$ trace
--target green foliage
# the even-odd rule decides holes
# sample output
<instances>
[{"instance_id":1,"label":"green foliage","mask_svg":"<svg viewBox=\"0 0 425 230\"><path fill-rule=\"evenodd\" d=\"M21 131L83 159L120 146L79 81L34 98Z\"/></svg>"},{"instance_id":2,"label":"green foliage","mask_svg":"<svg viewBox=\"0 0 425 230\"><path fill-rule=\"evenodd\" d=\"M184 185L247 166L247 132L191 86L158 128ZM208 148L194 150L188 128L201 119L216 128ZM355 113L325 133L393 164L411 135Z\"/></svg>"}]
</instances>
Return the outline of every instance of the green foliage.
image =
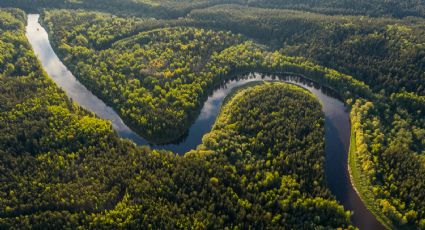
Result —
<instances>
[{"instance_id":1,"label":"green foliage","mask_svg":"<svg viewBox=\"0 0 425 230\"><path fill-rule=\"evenodd\" d=\"M356 153L355 153L358 169L362 174L362 186L366 186L368 199L374 210L378 210L391 220L394 225L407 227L410 226L420 226L424 211L423 209L425 200L422 194L425 185L423 157L417 154L423 154L424 144L423 138L425 133L423 129L416 127L410 127L414 122L409 123L400 116L406 111L393 115L391 128L385 127L382 123L378 115L377 106L369 101L359 100L352 106L351 117L355 138ZM422 122L421 128L423 126L423 119L420 119L416 122ZM391 130L388 132L382 132L387 129Z\"/></svg>"},{"instance_id":2,"label":"green foliage","mask_svg":"<svg viewBox=\"0 0 425 230\"><path fill-rule=\"evenodd\" d=\"M343 16L331 16L300 11L243 7L235 5L223 5L192 11L188 17L198 26L230 30L259 40L281 50L285 54L293 56L301 56L325 66L353 76L357 79L364 82L377 92L383 91L387 96L402 89L421 95L425 94L425 84L423 80L425 76L425 25L424 20L411 18L400 20L385 18L378 18Z\"/></svg>"},{"instance_id":3,"label":"green foliage","mask_svg":"<svg viewBox=\"0 0 425 230\"><path fill-rule=\"evenodd\" d=\"M226 226L233 228L277 228L284 226L288 228L322 228L351 227L347 224L349 215L334 201L325 185L323 167L323 120L319 104L314 97L299 88L283 84L266 84L247 89L236 95L223 109L212 132L204 137L204 145L171 162L163 163L157 172L161 174L161 182L157 182L145 174L136 177L127 190L125 202L134 204L125 210L132 218L116 219L122 216L122 204L113 210L93 216L97 220L93 226L99 227L109 223L113 226L167 228L171 227L188 228L195 226L209 228L222 228ZM257 108L257 113L241 114L246 107ZM309 148L304 151L296 147L296 143L304 143ZM284 118L278 121L266 119L271 115ZM295 138L293 143L285 144L287 140ZM286 127L287 122L293 124L290 129ZM229 108L235 109L240 112L232 113ZM266 143L270 145L271 149L265 148ZM262 120L257 124L252 120ZM276 133L277 138L269 138ZM306 106L298 107L299 102ZM155 213L155 219L149 213ZM302 123L300 128L295 126Z\"/></svg>"},{"instance_id":4,"label":"green foliage","mask_svg":"<svg viewBox=\"0 0 425 230\"><path fill-rule=\"evenodd\" d=\"M301 191L328 196L328 191L323 189L325 185L323 166L324 157L323 146L324 139L323 120L323 114L316 112L320 110L320 106L312 95L297 87L285 84L272 83L252 87L236 94L231 101L224 106L211 132L204 136L202 149L213 150L218 153L226 155L238 166L244 166L247 173L253 173L246 178L257 178L263 186L279 185L280 178L274 171L288 175L303 175L303 180L299 182ZM257 162L254 166L249 162ZM258 171L264 175L259 176Z\"/></svg>"},{"instance_id":5,"label":"green foliage","mask_svg":"<svg viewBox=\"0 0 425 230\"><path fill-rule=\"evenodd\" d=\"M381 220L389 220L391 226L399 226L410 228L423 225L424 212L423 205L424 197L418 192L424 189L424 178L416 175L424 170L424 138L425 128L423 95L425 87L424 54L424 22L420 19L408 19L398 20L386 18L353 17L343 16L330 16L285 10L252 8L230 5L214 7L192 11L189 16L197 26L231 30L262 41L280 49L286 54L305 57L318 63L352 75L358 80L364 81L376 93L343 93L358 88L351 85L331 83L350 104L359 96L368 100L354 104L351 119L354 127L357 147L356 161L360 171L362 181L357 184L366 184L365 190L366 202L370 209L376 210L375 214L383 216ZM284 64L285 60L273 58L277 61L267 69L269 70ZM323 75L316 81L329 85L330 81L323 81ZM314 73L304 72L305 76L318 76ZM303 71L307 70L308 65L302 64ZM234 64L242 63L237 58ZM335 79L341 79L340 75ZM409 188L414 185L415 189Z\"/></svg>"},{"instance_id":6,"label":"green foliage","mask_svg":"<svg viewBox=\"0 0 425 230\"><path fill-rule=\"evenodd\" d=\"M108 48L99 50L91 47L103 43L104 34L108 34L110 29L102 32L98 24L108 24L111 20L110 16L66 11L45 12L45 22L53 33L58 32L57 36L53 36L54 41L59 47L58 51L63 57L69 68L90 88L103 99L113 105L123 118L133 127L145 136L157 142L163 142L182 135L191 120L195 118L196 112L206 94L206 87L212 83L213 74L206 66L211 55L241 41L240 36L224 32L182 27L152 30L138 33L115 42ZM114 34L125 34L137 29L133 27L145 22L134 19L117 19L119 23L129 25L122 27L114 21L112 28L122 31ZM88 32L79 33L86 27L71 19L81 17L95 27L97 35L92 35ZM81 44L83 38L89 43ZM90 21L94 17L96 21Z\"/></svg>"},{"instance_id":7,"label":"green foliage","mask_svg":"<svg viewBox=\"0 0 425 230\"><path fill-rule=\"evenodd\" d=\"M314 96L304 90L294 86L282 83L266 83L240 90L224 105L212 131L203 137L203 143L192 155L202 155L204 151L213 151L204 157L208 159L226 159L230 164L223 167L237 176L242 182L233 190L240 191L239 196L244 201L239 203L264 214L264 218L271 220L270 226L278 227L281 223L294 229L311 228L316 224L323 225L329 220L335 224L332 228L344 223L337 221L338 217L347 215L332 200L324 178L324 142L323 115L320 111L321 107ZM296 215L279 213L283 210L290 210ZM226 178L219 178L220 183L226 183ZM301 218L303 224L299 224L297 218ZM311 214L305 210L314 210ZM261 229L265 225L256 225ZM314 213L321 210L322 214ZM332 226L325 224L324 228ZM253 197L254 192L259 194Z\"/></svg>"},{"instance_id":8,"label":"green foliage","mask_svg":"<svg viewBox=\"0 0 425 230\"><path fill-rule=\"evenodd\" d=\"M334 0L260 0L253 0L248 2L248 5L271 8L283 8L300 9L332 14L363 14L375 16L390 15L395 17L416 16L424 17L425 13L424 1L407 0L402 2L395 0L386 1L380 0L359 1L353 0L342 1Z\"/></svg>"},{"instance_id":9,"label":"green foliage","mask_svg":"<svg viewBox=\"0 0 425 230\"><path fill-rule=\"evenodd\" d=\"M356 150L354 161L367 194L366 204L391 225L404 228L425 228L425 176L424 59L424 21L420 18L393 19L350 16L334 16L273 8L305 9L314 12L404 16L414 15L423 17L423 3L408 1L337 2L331 1L263 1L235 2L259 7L227 5L204 8L220 1L104 1L100 4L93 0L65 2L44 0L33 5L99 9L117 13L153 15L161 18L186 17L172 20L112 16L104 13L68 10L49 10L44 12L42 20L49 31L55 49L72 72L93 92L115 108L128 124L144 136L157 142L169 141L181 135L196 117L207 95L233 73L251 71L274 72L289 72L303 75L335 90L349 106ZM116 137L108 122L99 120L70 102L44 75L24 37L25 14L18 10L0 10L0 132L0 228L15 226L87 228L248 228L284 227L298 229L348 227L348 217L332 198L324 184L323 173L323 122L318 105L310 95L295 87L278 84L261 85L238 93L223 109L212 132L204 137L202 146L180 158L170 153L135 146ZM12 4L27 4L26 0L19 0ZM253 42L248 38L253 38L265 45Z\"/></svg>"},{"instance_id":10,"label":"green foliage","mask_svg":"<svg viewBox=\"0 0 425 230\"><path fill-rule=\"evenodd\" d=\"M217 132L235 134L237 138L221 143L220 149L206 145L183 156L177 156L165 151L154 151L117 138L109 122L101 120L70 102L64 93L55 86L42 71L24 36L24 12L16 10L0 10L0 15L17 26L0 28L1 33L8 33L15 36L1 36L0 41L10 48L12 58L28 60L24 65L16 64L16 72L0 73L0 229L58 229L62 228L81 229L153 228L157 229L222 228L286 228L291 229L350 228L349 216L330 194L325 185L323 171L323 118L320 112L320 105L311 95L296 87L283 84L265 84L241 93L226 106L225 111L233 104L241 114L223 113L206 143L211 143ZM159 30L156 38L181 40L185 36L207 36L212 42L217 34L237 38L232 35L199 30L178 28L174 30ZM270 116L284 116L275 121L266 119ZM233 123L223 127L223 120L228 118ZM248 105L258 113L246 111ZM13 59L5 59L4 67ZM279 139L274 139L273 134L278 134ZM253 142L243 142L249 137ZM139 39L147 39L143 33ZM262 123L254 123L257 118ZM159 66L156 72L163 71Z\"/></svg>"},{"instance_id":11,"label":"green foliage","mask_svg":"<svg viewBox=\"0 0 425 230\"><path fill-rule=\"evenodd\" d=\"M207 96L222 79L229 77L231 72L257 70L294 72L306 75L320 82L326 82L341 93L345 97L370 96L370 89L362 83L340 73L316 65L303 59L287 57L278 52L270 53L263 47L246 40L242 36L223 31L215 31L184 26L178 27L151 29L146 24L143 30L138 27L138 19L116 19L117 22L103 31L99 25L111 24L111 15L76 11L54 10L45 12L43 21L47 26L56 48L71 71L91 90L115 109L131 127L153 142L166 142L177 138L183 134L195 118ZM112 43L104 49L96 48L105 41L103 34L108 34L113 27L121 39L109 39ZM86 23L96 30L98 35L93 36L84 30ZM120 24L130 25L121 28ZM128 34L125 38L119 34ZM81 20L86 22L80 26Z\"/></svg>"},{"instance_id":12,"label":"green foliage","mask_svg":"<svg viewBox=\"0 0 425 230\"><path fill-rule=\"evenodd\" d=\"M416 94L412 93L405 92L401 92L401 93L392 94L391 97L397 104L398 105L408 109L414 114L416 113L419 117L425 113L425 96L420 96Z\"/></svg>"},{"instance_id":13,"label":"green foliage","mask_svg":"<svg viewBox=\"0 0 425 230\"><path fill-rule=\"evenodd\" d=\"M424 2L421 0L406 0L402 1L392 0L374 0L364 1L348 0L344 1L332 0L77 0L37 0L36 2L29 0L17 0L13 1L4 1L0 2L0 6L5 7L17 7L30 10L34 10L51 7L60 8L77 8L108 11L116 14L146 16L146 15L167 18L175 18L183 16L192 10L220 4L237 4L245 6L253 6L265 8L277 8L298 9L329 14L345 14L379 16L386 16L401 17L412 16L425 17L425 11Z\"/></svg>"}]
</instances>

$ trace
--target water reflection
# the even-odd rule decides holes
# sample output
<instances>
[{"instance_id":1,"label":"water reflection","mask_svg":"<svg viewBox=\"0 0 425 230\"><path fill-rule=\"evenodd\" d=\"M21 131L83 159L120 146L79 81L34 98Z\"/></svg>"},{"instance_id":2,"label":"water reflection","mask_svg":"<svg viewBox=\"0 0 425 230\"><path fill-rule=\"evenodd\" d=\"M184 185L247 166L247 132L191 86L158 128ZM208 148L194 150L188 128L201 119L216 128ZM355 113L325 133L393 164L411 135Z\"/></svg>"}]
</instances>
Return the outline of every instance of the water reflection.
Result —
<instances>
[{"instance_id":1,"label":"water reflection","mask_svg":"<svg viewBox=\"0 0 425 230\"><path fill-rule=\"evenodd\" d=\"M84 108L95 113L98 116L103 119L110 120L115 130L122 135L135 138L134 140L142 144L143 140L139 137L138 139L130 129L126 126L122 120L112 108L108 106L101 100L92 94L85 86L80 83L59 59L53 50L48 39L48 34L38 22L39 15L30 14L28 17L28 23L26 29L26 35L35 53L43 65L44 69L59 87L63 89L70 98Z\"/></svg>"},{"instance_id":2,"label":"water reflection","mask_svg":"<svg viewBox=\"0 0 425 230\"><path fill-rule=\"evenodd\" d=\"M260 80L271 81L285 81L302 87L313 93L320 100L325 116L325 150L326 156L325 171L329 187L338 200L346 209L355 211L352 217L353 223L361 229L382 229L383 227L365 207L352 187L347 168L347 157L349 145L350 129L349 116L343 103L334 96L330 90L322 87L307 79L295 76L283 76L252 73L230 79L222 83L207 99L198 117L183 138L173 143L162 145L151 145L151 148L172 150L177 153L184 153L194 148L201 143L203 135L210 131L225 97L235 88L251 82ZM121 137L129 139L140 145L149 143L130 129L129 129L115 111L94 95L83 85L78 81L59 59L51 47L47 33L38 22L39 15L28 15L28 22L26 34L36 54L40 60L45 70L58 86L62 88L70 98L86 109L93 112L101 118L111 121L113 127Z\"/></svg>"},{"instance_id":3,"label":"water reflection","mask_svg":"<svg viewBox=\"0 0 425 230\"><path fill-rule=\"evenodd\" d=\"M220 110L222 103L225 98L233 89L255 81L282 81L294 84L302 87L308 90L317 96L320 101L322 102L324 111L329 113L332 117L336 111L331 105L333 104L344 107L342 103L336 99L328 96L331 91L327 90L319 85L306 79L296 76L292 76L284 75L280 76L275 74L271 75L267 74L251 73L249 74L239 75L222 83L207 99L200 112L199 116L191 126L185 136L173 143L162 145L151 145L152 147L166 149L179 153L184 153L194 148L201 143L203 135L210 131Z\"/></svg>"}]
</instances>

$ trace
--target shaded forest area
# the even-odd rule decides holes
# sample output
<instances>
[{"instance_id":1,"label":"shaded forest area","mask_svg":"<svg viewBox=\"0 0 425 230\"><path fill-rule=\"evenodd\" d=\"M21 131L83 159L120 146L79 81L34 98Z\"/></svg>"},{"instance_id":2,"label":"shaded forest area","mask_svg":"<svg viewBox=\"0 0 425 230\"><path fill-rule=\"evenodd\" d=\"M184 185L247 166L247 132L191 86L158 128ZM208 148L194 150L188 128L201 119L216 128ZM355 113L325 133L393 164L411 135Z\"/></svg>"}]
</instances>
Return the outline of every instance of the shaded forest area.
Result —
<instances>
[{"instance_id":1,"label":"shaded forest area","mask_svg":"<svg viewBox=\"0 0 425 230\"><path fill-rule=\"evenodd\" d=\"M56 51L70 70L93 92L115 108L129 125L144 136L162 143L177 138L190 126L209 92L232 73L252 71L273 72L292 72L306 76L335 90L351 110L353 157L355 164L349 164L359 172L354 182L369 209L392 226L425 229L425 147L425 59L424 1L418 1L248 1L227 2L235 5L221 5L221 1L106 1L86 0L77 2L41 0L29 5L27 0L1 1L0 5L27 8L89 8L132 17L121 17L103 13L80 10L43 10L42 19ZM25 15L19 10L1 10L0 70L2 82L0 102L2 138L2 182L3 212L0 226L21 223L59 224L66 223L88 226L127 226L150 227L184 227L194 223L208 227L235 226L231 220L275 224L296 228L313 228L317 226L348 226L347 217L322 186L320 176L306 179L316 185L307 189L305 182L293 174L285 178L279 173L279 183L271 185L271 195L264 198L258 177L254 181L255 195L243 194L235 187L228 188L228 184L245 185L242 173L253 176L249 169L238 170L249 161L253 168L263 167L256 152L265 151L264 146L274 146L275 150L288 147L269 142L271 133L264 133L254 138L255 131L269 130L271 125L251 113L256 107L272 112L258 103L257 99L274 109L274 103L268 103L276 92L266 95L257 87L258 98L230 102L236 110L251 115L247 117L223 109L223 113L199 150L184 157L175 157L170 153L153 151L118 140L108 122L99 120L71 103L45 76L31 51L23 33ZM272 202L273 210L264 199L273 199L280 196L276 188L287 183L306 206L283 215ZM314 218L315 222L306 227L292 221L304 207L322 213L325 208L330 222ZM271 158L264 158L265 173L270 166L284 168L273 163L273 159L283 159L287 153L273 152ZM318 158L302 163L307 168L314 164L320 166ZM127 221L126 217L135 213L146 215ZM304 152L318 146L293 142L305 147ZM71 191L77 188L91 188L77 195ZM264 127L253 126L251 118L258 119ZM286 166L284 172L301 172ZM274 180L274 172L262 177ZM186 206L182 208L174 202L182 200ZM194 193L185 190L185 186L201 192ZM139 179L123 179L140 174ZM222 144L216 137L229 141ZM239 103L251 109L238 108ZM171 195L178 190L178 198ZM223 179L228 183L221 188Z\"/></svg>"},{"instance_id":2,"label":"shaded forest area","mask_svg":"<svg viewBox=\"0 0 425 230\"><path fill-rule=\"evenodd\" d=\"M111 17L107 14L79 11L55 10L45 12L43 17L57 50L74 73L95 79L95 84L87 84L96 92L103 90L116 90L117 94L104 96L107 100L120 99L115 95L132 95L136 99L123 101L129 106L137 101L144 100L145 96L138 98L137 93L126 93L123 87L139 85L143 90L129 89L135 92L149 92L149 80L156 79L155 87L150 94L163 102L174 101L170 94L188 95L187 99L180 97L182 103L175 108L184 114L197 109L216 82L220 82L232 73L241 71L288 72L301 74L334 89L353 111L351 116L357 148L355 157L357 170L362 176L354 179L368 199L367 206L391 225L424 227L424 198L422 192L425 186L424 171L425 122L423 114L425 106L423 92L423 37L422 19L392 19L360 18L311 14L293 11L282 17L277 15L281 10L255 11L259 14L252 13L254 20L245 19L251 9L242 7L242 14L234 14L236 6L217 6L209 9L194 11L186 18L175 20L150 19L144 23L137 23L135 18L119 19L133 22L128 26L114 26L112 22L108 28L125 28L120 37L103 36L104 31L96 28L95 33L87 33L79 28L82 22L95 18L91 23L82 24L90 29L99 23L108 23ZM152 56L144 55L138 59L134 54L153 51L155 46L171 47L179 52L198 54L196 43L202 44L204 39L211 45L217 44L208 38L208 34L233 37L228 45L201 52L200 59L165 59L167 51ZM116 70L122 77L112 78L117 87L109 87L94 73L84 73L84 69L101 70L106 63L112 63L105 69ZM250 38L260 38L252 32L265 25L264 31L276 31L262 41L254 42ZM149 64L149 69L125 63L143 64L152 61L143 57L154 57L156 65ZM145 113L141 113L151 125L158 125L158 116L146 117ZM321 63L332 68L334 57L340 57L335 61L341 65L336 67L340 72L314 63ZM153 102L151 111L158 110L159 114L169 113ZM162 34L160 41L153 46L150 38L155 38L156 34ZM121 81L132 81L133 76L141 84L126 84ZM182 120L189 124L195 119L184 115ZM88 60L79 69L75 67L79 60ZM156 129L157 135L161 137L168 131ZM294 55L300 52L306 57L288 56L284 54ZM178 75L180 65L187 74ZM244 21L252 22L249 27L242 27ZM298 34L295 28L308 28ZM172 130L185 130L185 124ZM172 33L185 34L185 38L176 36ZM195 106L183 109L182 104ZM276 23L267 23L267 20L276 20ZM232 30L231 34L219 29ZM264 19L266 23L254 23ZM273 51L277 44L282 47ZM169 122L177 125L183 122ZM281 27L282 22L289 27ZM293 23L300 26L291 27Z\"/></svg>"},{"instance_id":3,"label":"shaded forest area","mask_svg":"<svg viewBox=\"0 0 425 230\"><path fill-rule=\"evenodd\" d=\"M225 79L231 77L231 73L257 70L274 71L284 71L304 73L318 81L325 81L339 89L344 98L358 95L371 96L371 91L367 86L349 76L316 65L302 58L290 57L277 52L270 52L263 46L246 39L242 36L230 32L176 25L168 28L168 21L147 20L130 18L126 19L115 19L106 14L78 11L54 10L43 13L43 22L47 27L56 51L71 71L93 92L113 107L131 127L152 142L166 142L177 138L184 133L196 117L208 94ZM117 31L117 36L109 36L111 30ZM165 28L158 27L165 24Z\"/></svg>"},{"instance_id":4,"label":"shaded forest area","mask_svg":"<svg viewBox=\"0 0 425 230\"><path fill-rule=\"evenodd\" d=\"M323 145L323 117L319 103L312 95L297 87L279 83L262 84L239 92L224 108L211 134L204 138L204 145L182 157L166 151L153 151L146 147L139 147L130 142L118 138L109 122L101 120L69 101L64 93L55 86L42 70L24 35L25 15L21 10L0 10L1 24L0 105L0 228L37 228L50 229L83 227L88 229L109 228L244 228L251 226L262 228L350 228L349 215L334 199L325 185L323 169L324 158ZM268 119L270 115L275 116L275 120Z\"/></svg>"},{"instance_id":5,"label":"shaded forest area","mask_svg":"<svg viewBox=\"0 0 425 230\"><path fill-rule=\"evenodd\" d=\"M395 92L406 91L425 96L425 25L424 20L412 18L402 20L398 19L345 16L331 16L297 11L243 7L235 5L223 5L190 12L188 22L205 27L229 30L242 34L270 45L288 55L295 56L302 56L320 64L351 75L357 79L365 82L377 91L383 90L385 94L390 95Z\"/></svg>"},{"instance_id":6,"label":"shaded forest area","mask_svg":"<svg viewBox=\"0 0 425 230\"><path fill-rule=\"evenodd\" d=\"M185 16L192 10L222 4L237 4L243 6L247 6L267 8L279 8L301 10L327 14L365 15L374 16L385 16L401 18L410 16L421 17L425 17L425 4L423 0L405 0L401 1L395 0L370 0L366 1L350 0L345 1L331 0L186 0L182 1L168 0L84 0L77 1L69 0L39 0L35 1L29 0L16 0L14 1L4 1L0 2L0 7L17 7L31 11L39 10L43 8L59 8L99 10L122 15L145 16L151 16L159 18L176 18Z\"/></svg>"}]
</instances>

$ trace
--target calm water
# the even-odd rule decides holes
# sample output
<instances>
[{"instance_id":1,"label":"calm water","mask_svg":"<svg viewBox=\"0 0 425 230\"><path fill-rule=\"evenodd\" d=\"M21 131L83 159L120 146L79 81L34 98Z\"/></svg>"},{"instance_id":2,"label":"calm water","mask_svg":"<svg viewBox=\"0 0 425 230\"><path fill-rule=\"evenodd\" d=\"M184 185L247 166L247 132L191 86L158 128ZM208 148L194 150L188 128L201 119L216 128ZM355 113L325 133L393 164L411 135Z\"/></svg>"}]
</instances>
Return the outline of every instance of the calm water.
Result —
<instances>
[{"instance_id":1,"label":"calm water","mask_svg":"<svg viewBox=\"0 0 425 230\"><path fill-rule=\"evenodd\" d=\"M305 88L317 96L322 105L325 116L325 149L326 157L325 170L328 184L332 192L340 203L348 210L354 211L352 218L353 223L361 229L383 229L382 226L366 208L352 187L348 171L347 160L349 147L350 131L349 115L343 103L334 97L328 91L309 81L298 77L263 75L253 73L225 82L210 95L204 105L198 117L185 136L176 143L163 145L150 145L155 149L164 149L171 150L177 153L184 153L200 144L202 140L202 136L210 131L225 97L236 87L241 86L249 82L263 80L279 80L295 84ZM149 143L126 126L122 120L116 112L93 94L73 76L55 54L48 39L48 34L38 22L39 15L31 14L28 17L28 23L26 33L28 39L47 73L66 94L84 108L95 113L101 118L110 120L114 128L121 137L130 139L140 145Z\"/></svg>"}]
</instances>

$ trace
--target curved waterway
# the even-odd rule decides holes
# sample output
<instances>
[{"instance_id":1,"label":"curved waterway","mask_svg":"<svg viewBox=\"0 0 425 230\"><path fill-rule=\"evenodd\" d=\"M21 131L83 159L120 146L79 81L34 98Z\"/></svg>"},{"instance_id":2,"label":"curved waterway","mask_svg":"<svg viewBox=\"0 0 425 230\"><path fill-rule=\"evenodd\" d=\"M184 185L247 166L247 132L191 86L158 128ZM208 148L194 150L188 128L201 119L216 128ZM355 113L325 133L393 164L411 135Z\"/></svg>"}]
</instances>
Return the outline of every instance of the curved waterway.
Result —
<instances>
[{"instance_id":1,"label":"curved waterway","mask_svg":"<svg viewBox=\"0 0 425 230\"><path fill-rule=\"evenodd\" d=\"M352 186L349 175L347 163L350 137L350 126L349 115L343 103L335 97L327 90L303 78L291 76L262 75L254 72L225 82L209 96L195 122L190 128L184 138L175 143L163 145L150 145L155 149L166 149L178 153L184 153L201 144L202 136L210 131L214 123L224 99L233 89L249 82L262 80L275 81L283 81L297 85L310 91L320 100L325 117L325 151L326 155L325 170L328 186L337 199L346 209L354 212L351 219L354 225L362 229L383 229L383 227L367 209ZM127 138L140 145L149 144L145 139L135 133L126 125L115 111L92 93L83 85L79 82L60 60L50 45L47 32L38 22L39 14L29 14L26 35L36 55L41 62L44 69L57 85L62 88L71 99L86 109L95 113L98 117L112 121L113 127L122 138Z\"/></svg>"}]
</instances>

